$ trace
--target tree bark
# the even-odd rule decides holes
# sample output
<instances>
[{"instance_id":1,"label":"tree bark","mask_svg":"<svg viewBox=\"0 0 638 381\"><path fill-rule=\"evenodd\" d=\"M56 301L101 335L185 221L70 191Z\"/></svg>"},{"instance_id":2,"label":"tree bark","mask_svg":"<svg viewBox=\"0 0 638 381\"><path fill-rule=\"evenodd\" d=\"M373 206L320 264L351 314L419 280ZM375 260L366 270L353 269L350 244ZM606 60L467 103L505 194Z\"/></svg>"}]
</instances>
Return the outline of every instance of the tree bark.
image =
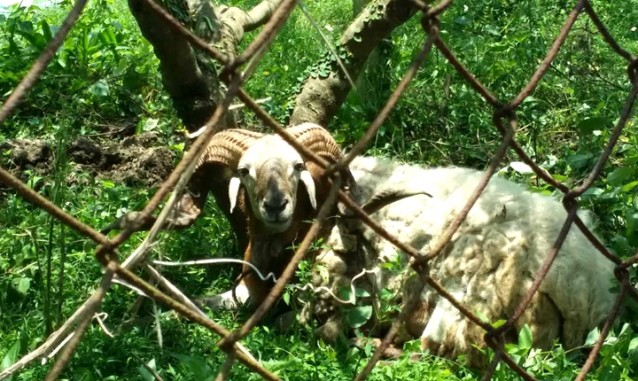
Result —
<instances>
[{"instance_id":1,"label":"tree bark","mask_svg":"<svg viewBox=\"0 0 638 381\"><path fill-rule=\"evenodd\" d=\"M161 15L157 14L144 0L129 0L129 7L139 26L143 36L151 43L160 62L160 69L164 85L170 96L178 115L190 132L198 130L211 116L223 90L218 78L214 62L206 54L194 49L180 32L168 26ZM185 0L180 6L186 9L188 20L180 20L192 29L195 34L217 48L229 57L237 56L237 47L245 33L267 22L281 0L266 0L247 12L235 7L219 6L214 8L208 0ZM226 121L227 126L235 125L229 115Z\"/></svg>"},{"instance_id":2,"label":"tree bark","mask_svg":"<svg viewBox=\"0 0 638 381\"><path fill-rule=\"evenodd\" d=\"M143 36L153 45L154 51L160 62L160 69L164 85L171 97L178 115L182 120L189 131L196 131L208 118L214 109L219 87L218 83L209 83L210 75L206 75L202 70L195 54L187 40L177 31L167 26L162 17L150 8L146 2L141 0L129 0L129 7L139 26Z\"/></svg>"},{"instance_id":3,"label":"tree bark","mask_svg":"<svg viewBox=\"0 0 638 381\"><path fill-rule=\"evenodd\" d=\"M340 41L336 52L345 51L347 58L342 59L346 69L352 79L356 80L372 50L396 28L404 23L416 12L409 0L373 0L368 4L344 33ZM325 126L334 115L345 99L352 87L347 77L334 58L331 62L331 71L326 77L312 76L307 79L302 90L296 99L296 104L290 119L291 125L307 122L312 122Z\"/></svg>"},{"instance_id":4,"label":"tree bark","mask_svg":"<svg viewBox=\"0 0 638 381\"><path fill-rule=\"evenodd\" d=\"M383 105L392 92L391 85L391 77L387 72L387 63L389 60L393 45L391 39L386 37L371 51L359 77L355 82L357 92L363 102L364 109L369 110L376 113ZM355 18L371 0L353 0L353 14Z\"/></svg>"}]
</instances>

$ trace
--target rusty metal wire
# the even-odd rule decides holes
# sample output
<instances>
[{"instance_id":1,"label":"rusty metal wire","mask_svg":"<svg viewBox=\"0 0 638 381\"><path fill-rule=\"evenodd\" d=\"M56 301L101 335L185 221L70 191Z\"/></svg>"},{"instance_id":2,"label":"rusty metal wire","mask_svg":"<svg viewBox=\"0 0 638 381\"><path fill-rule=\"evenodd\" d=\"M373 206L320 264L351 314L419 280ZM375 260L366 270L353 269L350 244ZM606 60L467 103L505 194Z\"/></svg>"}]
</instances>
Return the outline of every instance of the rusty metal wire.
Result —
<instances>
[{"instance_id":1,"label":"rusty metal wire","mask_svg":"<svg viewBox=\"0 0 638 381\"><path fill-rule=\"evenodd\" d=\"M227 353L226 361L220 367L217 379L226 379L237 360L266 379L275 380L280 379L248 354L240 342L270 309L294 274L298 264L304 258L330 211L338 199L375 232L411 257L410 266L418 275L421 290L427 286L432 287L466 317L485 331L485 344L494 350L494 356L482 378L489 380L501 361L526 380L536 379L512 359L504 349L505 333L512 329L531 301L551 267L572 225L576 225L599 252L617 265L615 275L621 287L613 308L605 322L599 339L592 349L576 380L583 380L591 368L627 296L638 301L638 290L631 284L627 268L638 263L638 254L625 260L608 251L576 214L579 206L577 198L587 190L599 176L629 120L638 92L637 58L619 45L605 26L588 0L579 0L569 15L549 50L529 80L512 100L499 100L458 58L439 34L439 17L453 2L449 0L430 6L419 0L411 1L421 15L421 24L425 37L423 45L385 105L352 150L341 162L329 164L295 141L242 87L244 79L238 69L247 62L257 62L298 3L293 0L282 1L262 30L238 57L229 58L197 37L151 0L144 0L155 11L165 19L168 26L184 34L191 44L208 54L223 67L220 77L228 86L228 90L207 123L204 130L162 186L140 214L139 222L149 218L172 189L188 182L194 166L213 134L221 129L222 121L232 101L237 97L267 126L279 134L307 158L314 161L333 178L328 198L282 274L263 302L237 331L231 332L202 314L178 296L170 296L158 290L117 262L117 248L131 236L131 230L125 230L111 240L70 215L22 183L0 167L0 181L11 187L26 200L41 208L64 224L97 243L96 258L107 269L100 288L86 304L86 311L97 311L114 275L140 289L152 298L220 336L218 347ZM502 135L501 144L494 152L489 165L473 193L428 255L401 241L375 222L340 188L341 182L338 169L346 167L356 155L360 155L373 138L428 56L435 47L466 82L492 107L494 128ZM563 225L529 289L505 324L496 329L465 307L435 279L429 276L428 262L443 251L482 193L509 148L543 180L564 194L563 203L568 213ZM516 110L540 83L565 41L577 19L584 14L591 19L603 39L615 53L626 60L628 77L632 86L606 147L586 179L577 186L570 187L554 179L525 153L516 140ZM0 110L0 124L12 113L42 73L78 17L86 1L78 0L59 32ZM396 334L403 321L415 308L417 300L406 300L401 311L372 357L357 376L356 380L363 380L369 375ZM85 313L73 321L79 331L69 342L46 378L55 380L73 355L93 313ZM20 365L25 367L34 357Z\"/></svg>"}]
</instances>

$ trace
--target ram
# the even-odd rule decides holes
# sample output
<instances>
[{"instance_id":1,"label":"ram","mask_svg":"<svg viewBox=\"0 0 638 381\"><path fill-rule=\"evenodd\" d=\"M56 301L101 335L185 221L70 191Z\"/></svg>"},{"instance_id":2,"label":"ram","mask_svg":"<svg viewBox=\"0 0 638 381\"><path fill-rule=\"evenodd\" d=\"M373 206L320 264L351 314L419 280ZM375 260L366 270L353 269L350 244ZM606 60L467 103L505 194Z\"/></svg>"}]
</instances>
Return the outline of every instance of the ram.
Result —
<instances>
[{"instance_id":1,"label":"ram","mask_svg":"<svg viewBox=\"0 0 638 381\"><path fill-rule=\"evenodd\" d=\"M219 144L202 160L207 163L223 162L230 168L235 168L235 175L229 180L229 209L231 213L236 209L247 218L248 240L244 258L264 274L272 272L278 277L292 256L292 245L303 238L309 227L309 223L316 215L317 209L326 199L329 187L328 179L320 175L323 171L312 161L304 161L300 154L278 135L267 135L250 142L245 150L237 150L231 154L232 160L217 157L221 152L225 155L238 145L231 139L226 145ZM329 163L334 163L342 157L341 150L326 130L314 124L306 123L286 129L302 144ZM244 266L244 278L237 288L207 301L212 308L221 304L227 307L237 302L244 303L249 295L256 304L262 300L270 289L271 283L261 281L249 266ZM321 235L327 235L331 227L330 223L323 225ZM344 177L351 177L346 173Z\"/></svg>"},{"instance_id":2,"label":"ram","mask_svg":"<svg viewBox=\"0 0 638 381\"><path fill-rule=\"evenodd\" d=\"M418 299L418 306L405 322L396 343L417 337L432 354L451 357L466 353L471 364L480 365L484 359L479 349L483 344L483 330L466 318L445 299L428 286L418 295L414 293L418 275L407 269L408 257L366 226L350 222L335 225L327 243L331 248L318 254L313 279L314 288L322 286L332 290L312 297L307 294L300 299L311 302L303 307L302 320L315 320L320 326L316 332L329 342L350 331L346 312L353 306L335 298L344 288L355 287L366 291L372 297L360 299L357 304L373 306L374 315L362 329L373 336L384 334L395 314L383 317L383 311L393 311L412 294ZM442 253L429 262L430 276L438 281L471 311L493 322L510 317L532 283L566 218L566 211L556 199L527 191L523 187L501 178L494 177ZM582 345L585 335L603 320L612 308L613 264L595 249L577 228L572 227L551 269L523 315L516 322L517 330L527 325L531 330L535 347L547 348L559 339L567 349ZM482 172L463 168L423 168L375 158L359 157L352 162L350 169L357 184L361 202L377 194L399 189L406 191L424 191L432 196L419 195L392 203L372 214L372 218L401 240L427 254L463 206L482 176ZM582 212L580 216L587 225L591 225L588 213ZM388 302L387 295L397 295ZM515 332L510 340L517 340Z\"/></svg>"},{"instance_id":3,"label":"ram","mask_svg":"<svg viewBox=\"0 0 638 381\"><path fill-rule=\"evenodd\" d=\"M329 185L328 179L322 176L323 172L316 163L304 160L295 149L276 134L263 134L241 129L228 129L214 135L199 162L186 190L168 220L167 225L180 228L191 225L200 215L209 192L213 192L220 207L229 219L238 239L240 247L244 249L244 260L251 263L263 273L280 274L292 255L291 245L298 239L302 239L309 228L309 223L316 215L318 206L322 204L327 196ZM305 123L286 130L303 145L328 162L333 163L342 157L342 151L327 131L318 125ZM264 297L272 284L260 281L249 266L244 266L244 278L235 290L204 301L215 307L234 307L238 301L242 305L250 297L256 304ZM134 211L117 220L102 231L129 226L139 214ZM131 229L142 230L149 228L154 222L153 218ZM326 235L332 226L325 224L322 234ZM346 180L350 178L349 173L343 173Z\"/></svg>"}]
</instances>

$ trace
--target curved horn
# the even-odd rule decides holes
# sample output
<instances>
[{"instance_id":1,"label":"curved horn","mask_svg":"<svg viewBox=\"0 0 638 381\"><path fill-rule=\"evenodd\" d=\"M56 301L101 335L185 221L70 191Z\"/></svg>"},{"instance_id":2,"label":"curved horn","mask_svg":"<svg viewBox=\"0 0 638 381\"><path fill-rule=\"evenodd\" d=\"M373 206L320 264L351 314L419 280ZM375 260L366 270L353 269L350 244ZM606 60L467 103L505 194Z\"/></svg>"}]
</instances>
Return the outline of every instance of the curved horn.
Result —
<instances>
[{"instance_id":1,"label":"curved horn","mask_svg":"<svg viewBox=\"0 0 638 381\"><path fill-rule=\"evenodd\" d=\"M334 163L343 157L343 154L339 146L328 131L319 125L312 123L303 123L298 125L286 128L286 131L296 138L302 144L321 157L325 159L330 163Z\"/></svg>"},{"instance_id":2,"label":"curved horn","mask_svg":"<svg viewBox=\"0 0 638 381\"><path fill-rule=\"evenodd\" d=\"M413 191L401 189L385 189L372 195L370 199L360 207L368 214L372 214L390 204L404 199L418 195L424 195L432 198L432 195L424 191L416 190Z\"/></svg>"},{"instance_id":3,"label":"curved horn","mask_svg":"<svg viewBox=\"0 0 638 381\"><path fill-rule=\"evenodd\" d=\"M303 145L325 160L330 164L336 163L344 157L343 152L330 133L324 128L316 124L307 122L294 126L289 127L285 129ZM342 177L344 190L351 193L356 193L356 182L349 168L345 168L340 171Z\"/></svg>"},{"instance_id":4,"label":"curved horn","mask_svg":"<svg viewBox=\"0 0 638 381\"><path fill-rule=\"evenodd\" d=\"M244 151L256 140L264 135L260 133L241 129L227 129L219 132L212 137L205 152L199 160L197 167L207 164L220 164L235 169Z\"/></svg>"},{"instance_id":5,"label":"curved horn","mask_svg":"<svg viewBox=\"0 0 638 381\"><path fill-rule=\"evenodd\" d=\"M234 175L242 155L249 146L264 135L260 133L241 129L228 129L217 133L209 141L205 152L201 157L198 162L196 170L203 166L207 166L213 164L218 164L229 171L222 170L218 175L222 178L226 178ZM237 200L240 184L239 178L231 177L228 183L228 196L231 214L234 210Z\"/></svg>"}]
</instances>

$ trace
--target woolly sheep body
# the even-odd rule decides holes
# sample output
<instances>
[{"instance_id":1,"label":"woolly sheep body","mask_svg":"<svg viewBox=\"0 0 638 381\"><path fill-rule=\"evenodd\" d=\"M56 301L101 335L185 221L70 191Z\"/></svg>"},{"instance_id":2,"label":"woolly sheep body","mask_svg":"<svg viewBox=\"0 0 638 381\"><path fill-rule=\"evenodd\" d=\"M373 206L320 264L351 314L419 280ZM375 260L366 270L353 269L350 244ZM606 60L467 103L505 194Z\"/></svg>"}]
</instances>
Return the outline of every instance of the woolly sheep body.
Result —
<instances>
[{"instance_id":1,"label":"woolly sheep body","mask_svg":"<svg viewBox=\"0 0 638 381\"><path fill-rule=\"evenodd\" d=\"M437 280L472 312L478 313L493 322L511 316L532 283L566 218L566 212L558 200L527 191L522 186L494 176L445 250L430 263L432 278ZM570 231L550 271L526 311L517 322L517 329L526 324L531 328L535 346L547 348L558 338L569 348L582 344L585 335L605 318L615 300L612 292L613 264L595 249L574 225ZM400 188L425 191L433 197L420 195L392 203L371 216L389 232L427 254L465 204L481 178L482 172L464 168L425 168L369 157L359 157L349 166L363 201L383 189ZM329 276L315 276L315 283L329 286L335 290L348 284L351 277L363 269L378 269L376 273L366 276L373 294L385 288L398 292L404 283L404 275L388 270L384 263L392 261L407 263L408 257L367 227L357 225L357 231L337 225L327 242L333 248L318 256L318 261L328 268ZM423 345L436 354L454 357L460 354L469 354L471 363L478 356L473 344L482 344L484 331L468 320L446 300L427 285L421 295L421 304L405 324L405 332L409 338L421 337ZM591 225L588 213L579 213L586 225ZM334 323L341 321L333 315L328 320ZM324 302L331 300L324 295ZM409 283L404 292L409 292Z\"/></svg>"}]
</instances>

